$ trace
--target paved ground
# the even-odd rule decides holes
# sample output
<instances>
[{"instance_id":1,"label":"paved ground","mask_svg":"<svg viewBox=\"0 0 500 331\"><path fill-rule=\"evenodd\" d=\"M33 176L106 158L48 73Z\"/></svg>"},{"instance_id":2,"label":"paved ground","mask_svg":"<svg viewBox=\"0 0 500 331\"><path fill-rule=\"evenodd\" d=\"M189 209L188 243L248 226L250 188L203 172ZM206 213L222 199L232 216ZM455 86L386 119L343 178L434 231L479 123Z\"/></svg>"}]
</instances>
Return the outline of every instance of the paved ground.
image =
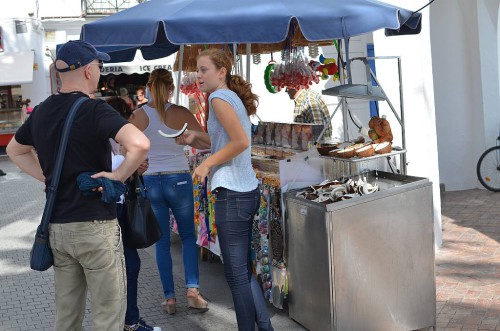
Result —
<instances>
[{"instance_id":1,"label":"paved ground","mask_svg":"<svg viewBox=\"0 0 500 331\"><path fill-rule=\"evenodd\" d=\"M35 230L40 220L44 204L43 185L23 173L5 158L0 157L0 168L7 172L6 176L0 177L0 331L37 330L52 330L54 317L53 282L53 269L45 272L34 272L29 267L29 255ZM198 330L236 330L235 314L229 289L225 282L221 263L200 262L200 284L202 293L209 302L209 312L200 314L186 308L187 301L185 297L183 270L180 240L174 238L172 247L174 264L174 273L178 304L177 314L169 316L161 310L162 290L154 256L154 248L140 251L142 263L139 281L139 306L142 317L151 324L162 327L162 330L181 330L185 331ZM272 316L272 322L276 330L305 330L301 326L290 319L285 311L276 309L270 305L269 310ZM84 323L85 330L90 330L90 309L88 309Z\"/></svg>"},{"instance_id":2,"label":"paved ground","mask_svg":"<svg viewBox=\"0 0 500 331\"><path fill-rule=\"evenodd\" d=\"M437 316L437 330L500 330L500 195L480 190L447 193L443 194L444 245L436 254ZM52 330L54 315L53 292L53 272L49 271L41 273L30 271L28 259L35 228L39 221L44 203L41 184L29 178L8 161L0 157L0 168L7 172L7 176L0 177L0 331L15 330ZM161 287L154 259L154 249L141 251L142 267L140 278L139 301L142 317L166 330L236 330L234 311L229 291L223 277L222 264L216 263L200 262L201 290L211 304L208 313L199 314L184 308L186 302L183 292L183 274L179 241L173 243L173 254L176 285L178 289L178 312L171 317L162 312L159 306L162 298ZM304 330L301 326L288 318L286 312L270 307L275 330ZM84 330L90 330L88 310Z\"/></svg>"},{"instance_id":3,"label":"paved ground","mask_svg":"<svg viewBox=\"0 0 500 331\"><path fill-rule=\"evenodd\" d=\"M493 193L482 190L469 190L445 193L442 201L443 229L443 246L436 255L437 320L437 329L450 331L461 330L465 331L474 330L500 330L500 193Z\"/></svg>"}]
</instances>

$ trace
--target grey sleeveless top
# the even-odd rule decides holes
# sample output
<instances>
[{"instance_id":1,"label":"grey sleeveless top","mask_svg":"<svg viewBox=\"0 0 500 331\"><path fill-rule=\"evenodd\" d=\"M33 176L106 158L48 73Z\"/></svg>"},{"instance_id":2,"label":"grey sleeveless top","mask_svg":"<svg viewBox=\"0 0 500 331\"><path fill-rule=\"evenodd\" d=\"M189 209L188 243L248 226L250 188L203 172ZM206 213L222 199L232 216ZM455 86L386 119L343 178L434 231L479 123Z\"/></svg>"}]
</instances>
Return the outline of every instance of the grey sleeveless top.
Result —
<instances>
[{"instance_id":1,"label":"grey sleeveless top","mask_svg":"<svg viewBox=\"0 0 500 331\"><path fill-rule=\"evenodd\" d=\"M240 192L248 192L254 190L259 184L251 164L251 148L250 144L248 148L234 158L211 169L210 186L212 190L221 187ZM224 128L218 120L212 108L212 100L218 98L230 104L234 110L247 136L249 142L251 142L251 123L246 110L241 100L233 90L220 89L210 94L209 101L209 110L208 131L211 141L211 153L214 154L228 144L230 139Z\"/></svg>"}]
</instances>

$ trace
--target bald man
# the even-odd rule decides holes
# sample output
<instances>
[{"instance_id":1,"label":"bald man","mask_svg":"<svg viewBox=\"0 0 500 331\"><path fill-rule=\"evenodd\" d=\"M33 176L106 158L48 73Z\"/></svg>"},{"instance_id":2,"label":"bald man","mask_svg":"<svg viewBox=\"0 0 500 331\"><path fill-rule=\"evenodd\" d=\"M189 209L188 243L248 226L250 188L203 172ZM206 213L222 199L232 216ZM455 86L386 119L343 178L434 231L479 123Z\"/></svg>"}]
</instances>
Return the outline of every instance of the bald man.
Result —
<instances>
[{"instance_id":1,"label":"bald man","mask_svg":"<svg viewBox=\"0 0 500 331\"><path fill-rule=\"evenodd\" d=\"M120 230L116 218L116 203L104 203L99 194L92 196L83 196L76 183L77 175L83 172L95 172L94 178L102 177L123 182L135 171L146 157L149 150L149 141L140 130L125 120L111 107L103 101L90 99L90 95L97 89L102 61L109 61L109 55L98 51L91 45L82 41L69 41L61 47L56 56L55 66L60 75L62 86L60 92L46 99L19 129L7 147L7 154L18 167L47 186L51 183L62 131L66 117L73 103L81 97L87 98L76 113L70 134L53 212L49 227L49 239L54 258L56 316L55 331L81 330L85 311L87 287L91 293L93 330L123 330L126 307L126 279ZM113 138L127 149L124 162L113 172L111 166L111 149L108 138Z\"/></svg>"}]
</instances>

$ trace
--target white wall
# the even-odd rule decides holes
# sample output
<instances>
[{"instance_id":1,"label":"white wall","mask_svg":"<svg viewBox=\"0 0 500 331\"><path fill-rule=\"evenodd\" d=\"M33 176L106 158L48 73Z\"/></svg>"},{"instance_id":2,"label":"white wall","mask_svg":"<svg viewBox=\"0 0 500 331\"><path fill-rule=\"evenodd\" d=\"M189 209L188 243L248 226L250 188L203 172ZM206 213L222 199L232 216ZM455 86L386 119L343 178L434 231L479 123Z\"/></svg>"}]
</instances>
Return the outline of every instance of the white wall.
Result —
<instances>
[{"instance_id":1,"label":"white wall","mask_svg":"<svg viewBox=\"0 0 500 331\"><path fill-rule=\"evenodd\" d=\"M482 101L480 89L479 51L478 34L477 9L474 1L459 0L454 3L447 1L438 1L433 4L430 11L432 35L431 40L433 47L432 58L434 70L434 76L437 123L441 180L445 185L447 190L456 190L476 187L475 164L484 143L478 145L483 128L482 123ZM441 18L446 15L447 21Z\"/></svg>"},{"instance_id":2,"label":"white wall","mask_svg":"<svg viewBox=\"0 0 500 331\"><path fill-rule=\"evenodd\" d=\"M4 53L11 53L22 52L31 50L34 51L34 55L33 82L28 84L21 84L22 98L30 98L33 106L44 100L46 96L44 92L47 83L44 77L44 51L43 44L44 32L40 21L32 18L5 18L0 20L0 25L2 28L2 34ZM16 33L16 20L24 21L26 25L26 33Z\"/></svg>"},{"instance_id":3,"label":"white wall","mask_svg":"<svg viewBox=\"0 0 500 331\"><path fill-rule=\"evenodd\" d=\"M34 18L51 17L81 17L82 13L81 8L81 0L38 0L38 9L36 5L37 0L0 0L0 18L27 17L29 13L32 13Z\"/></svg>"},{"instance_id":4,"label":"white wall","mask_svg":"<svg viewBox=\"0 0 500 331\"><path fill-rule=\"evenodd\" d=\"M11 1L0 1L0 24L3 30L3 41L5 52L14 52L30 50L35 50L35 63L38 67L33 73L33 83L29 84L22 84L22 90L23 98L30 98L32 101L32 105L36 105L50 95L50 80L48 74L48 66L51 62L51 59L45 55L45 49L47 45L44 41L45 37L45 33L43 27L37 17L47 16L51 17L58 16L68 17L72 16L81 17L80 0L38 0L39 5L37 9L36 0L16 0L15 2ZM15 19L21 19L27 21L28 32L23 34L16 34L15 25ZM79 36L79 28L69 37L76 37L70 39L77 39Z\"/></svg>"},{"instance_id":5,"label":"white wall","mask_svg":"<svg viewBox=\"0 0 500 331\"><path fill-rule=\"evenodd\" d=\"M8 1L4 0L0 2L0 18L24 18L29 17L28 14L31 13L36 14L35 0L22 0Z\"/></svg>"},{"instance_id":6,"label":"white wall","mask_svg":"<svg viewBox=\"0 0 500 331\"><path fill-rule=\"evenodd\" d=\"M44 20L43 24L45 32L44 47L49 49L54 57L56 54L56 47L58 44L62 44L70 40L75 40L79 38L81 27L85 22L85 19L81 18L64 18L62 19L52 19ZM53 60L47 55L44 60L44 71L45 79L48 83L45 89L45 94L47 98L51 94L50 77L50 66Z\"/></svg>"},{"instance_id":7,"label":"white wall","mask_svg":"<svg viewBox=\"0 0 500 331\"><path fill-rule=\"evenodd\" d=\"M47 18L50 17L54 18L59 17L81 17L82 13L80 0L38 0L40 9L39 12L39 16Z\"/></svg>"},{"instance_id":8,"label":"white wall","mask_svg":"<svg viewBox=\"0 0 500 331\"><path fill-rule=\"evenodd\" d=\"M401 56L402 66L404 103L406 127L408 174L429 178L433 183L435 238L436 245L440 246L442 241L441 232L441 206L439 186L439 176L434 99L434 88L432 79L433 67L431 60L431 45L428 7L423 10L421 34L409 36L385 37L383 29L374 33L375 54L379 56ZM399 87L396 68L389 62L385 63L380 61L377 67L378 76L396 109L399 109L399 100L390 96L397 96ZM419 0L411 3L411 9L418 9L426 4L428 0ZM380 114L391 113L384 103L380 103ZM400 1L393 0L385 2L395 5L400 5ZM390 119L392 128L398 127L391 117Z\"/></svg>"},{"instance_id":9,"label":"white wall","mask_svg":"<svg viewBox=\"0 0 500 331\"><path fill-rule=\"evenodd\" d=\"M434 76L440 171L441 179L447 190L460 190L480 187L476 174L476 164L479 157L486 148L494 144L494 140L498 135L500 122L499 101L499 87L498 26L499 0L455 0L453 1L436 1L431 7L431 25L432 59L434 70Z\"/></svg>"},{"instance_id":10,"label":"white wall","mask_svg":"<svg viewBox=\"0 0 500 331\"><path fill-rule=\"evenodd\" d=\"M479 38L481 80L483 107L484 143L484 149L493 145L500 132L500 93L499 58L498 46L500 38L499 29L500 0L481 0L477 2L478 10Z\"/></svg>"}]
</instances>

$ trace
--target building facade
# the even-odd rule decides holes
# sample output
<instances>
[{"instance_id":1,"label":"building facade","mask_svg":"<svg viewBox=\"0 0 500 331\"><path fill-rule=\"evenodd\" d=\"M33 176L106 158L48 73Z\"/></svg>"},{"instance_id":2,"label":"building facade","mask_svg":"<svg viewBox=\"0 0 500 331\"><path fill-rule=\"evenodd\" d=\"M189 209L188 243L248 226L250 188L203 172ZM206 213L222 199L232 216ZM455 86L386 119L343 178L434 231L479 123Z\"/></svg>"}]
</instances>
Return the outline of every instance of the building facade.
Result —
<instances>
[{"instance_id":1,"label":"building facade","mask_svg":"<svg viewBox=\"0 0 500 331\"><path fill-rule=\"evenodd\" d=\"M500 132L500 112L497 108L500 101L500 30L499 26L500 0L438 0L423 10L422 33L414 36L387 37L380 31L351 39L351 56L367 56L372 45L376 56L400 56L404 99L399 97L399 79L398 66L391 62L380 61L376 63L377 76L396 109L405 108L408 174L430 178L434 184L435 223L437 236L436 243L440 244L440 182L448 190L460 190L480 187L475 171L476 162L482 152L494 143ZM82 24L134 5L141 1L122 1L120 7L109 6L109 1L65 0L18 0L14 9L5 2L0 3L1 48L0 86L7 81L2 72L13 61L15 67L32 68L31 77L8 81L11 85L11 108L18 106L13 99L29 97L35 105L54 92L54 78L50 70L56 45L79 37ZM260 99L259 116L266 121L291 121L293 103L285 93L274 95L267 93L261 75L269 59L262 55L262 63L252 67L250 79ZM107 65L102 75L149 71L156 66L170 66L174 59L165 60L152 64L139 59L136 63ZM361 101L351 103L352 113L365 124L370 117L370 103ZM339 136L342 131L342 114L334 116L333 127ZM363 68L353 68L353 80L363 80ZM319 50L327 57L336 57L335 49L330 47ZM406 4L417 9L427 4L428 0L420 0ZM333 111L339 100L329 96L327 102ZM379 103L380 113L390 114L389 106ZM350 136L356 137L358 131L351 125ZM398 0L384 0L395 5L402 5ZM11 55L25 53L28 60L20 60L21 56ZM399 127L394 118L389 118L394 128ZM317 89L322 89L332 83L324 82ZM0 87L0 94L7 94L5 87ZM150 66L146 71L142 64ZM7 60L10 55L16 60Z\"/></svg>"}]
</instances>

